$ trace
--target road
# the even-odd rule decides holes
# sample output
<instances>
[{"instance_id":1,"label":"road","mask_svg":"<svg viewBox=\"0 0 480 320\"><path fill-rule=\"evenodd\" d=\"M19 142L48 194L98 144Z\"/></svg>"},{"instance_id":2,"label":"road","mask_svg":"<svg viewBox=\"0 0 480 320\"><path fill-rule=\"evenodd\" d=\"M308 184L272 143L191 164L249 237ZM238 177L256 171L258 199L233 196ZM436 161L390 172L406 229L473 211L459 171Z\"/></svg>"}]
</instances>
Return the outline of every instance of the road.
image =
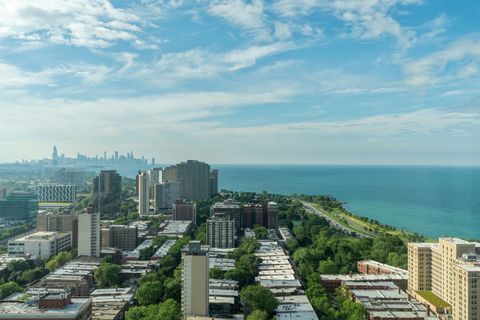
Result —
<instances>
[{"instance_id":1,"label":"road","mask_svg":"<svg viewBox=\"0 0 480 320\"><path fill-rule=\"evenodd\" d=\"M333 219L320 210L316 208L308 203L302 201L302 203L306 211L321 217L325 219L329 222L330 226L338 230L339 230L348 235L354 236L359 238L363 238L367 236L361 234L356 231L345 226L337 222Z\"/></svg>"}]
</instances>

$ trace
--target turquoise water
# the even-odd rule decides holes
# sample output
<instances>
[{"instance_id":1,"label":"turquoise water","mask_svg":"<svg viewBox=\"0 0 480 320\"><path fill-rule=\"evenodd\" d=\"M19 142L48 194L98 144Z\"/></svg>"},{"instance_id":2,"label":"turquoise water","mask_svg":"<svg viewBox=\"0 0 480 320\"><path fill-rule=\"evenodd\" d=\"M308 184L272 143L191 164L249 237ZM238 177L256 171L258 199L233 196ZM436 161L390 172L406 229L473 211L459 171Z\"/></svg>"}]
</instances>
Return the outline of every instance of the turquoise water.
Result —
<instances>
[{"instance_id":1,"label":"turquoise water","mask_svg":"<svg viewBox=\"0 0 480 320\"><path fill-rule=\"evenodd\" d=\"M432 237L445 236L453 236L473 238L480 238L480 167L427 167L405 166L306 166L215 165L219 170L219 187L227 190L260 192L264 190L272 193L287 194L297 193L314 194L329 194L346 203L346 207L354 213L378 220L382 222Z\"/></svg>"}]
</instances>

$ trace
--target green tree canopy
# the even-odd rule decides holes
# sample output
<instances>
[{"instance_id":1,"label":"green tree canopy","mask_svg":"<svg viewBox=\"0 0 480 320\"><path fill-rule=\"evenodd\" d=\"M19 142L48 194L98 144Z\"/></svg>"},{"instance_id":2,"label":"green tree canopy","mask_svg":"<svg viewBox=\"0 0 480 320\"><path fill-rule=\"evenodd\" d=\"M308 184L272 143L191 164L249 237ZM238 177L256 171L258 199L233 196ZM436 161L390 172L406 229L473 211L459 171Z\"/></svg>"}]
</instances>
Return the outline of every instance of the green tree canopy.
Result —
<instances>
[{"instance_id":1,"label":"green tree canopy","mask_svg":"<svg viewBox=\"0 0 480 320\"><path fill-rule=\"evenodd\" d=\"M121 278L120 274L121 268L119 265L110 263L101 263L99 267L94 272L94 276L97 286L104 288L108 288L118 286L121 284Z\"/></svg>"},{"instance_id":2,"label":"green tree canopy","mask_svg":"<svg viewBox=\"0 0 480 320\"><path fill-rule=\"evenodd\" d=\"M278 305L278 302L273 293L269 290L259 285L252 285L244 288L241 292L240 297L243 304L251 311L258 310L264 311L271 316Z\"/></svg>"}]
</instances>

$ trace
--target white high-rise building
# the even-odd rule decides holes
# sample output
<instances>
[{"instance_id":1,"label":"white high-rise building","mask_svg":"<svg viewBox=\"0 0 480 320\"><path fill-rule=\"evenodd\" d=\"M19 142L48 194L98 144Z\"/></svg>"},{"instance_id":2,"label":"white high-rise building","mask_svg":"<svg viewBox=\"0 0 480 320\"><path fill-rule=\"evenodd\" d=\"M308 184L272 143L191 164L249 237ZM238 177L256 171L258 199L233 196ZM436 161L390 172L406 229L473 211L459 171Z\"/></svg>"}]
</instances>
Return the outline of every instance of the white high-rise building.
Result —
<instances>
[{"instance_id":1,"label":"white high-rise building","mask_svg":"<svg viewBox=\"0 0 480 320\"><path fill-rule=\"evenodd\" d=\"M188 245L182 250L182 259L183 263L182 276L182 312L183 316L209 316L209 263L208 246L202 246L200 241L190 241Z\"/></svg>"},{"instance_id":2,"label":"white high-rise building","mask_svg":"<svg viewBox=\"0 0 480 320\"><path fill-rule=\"evenodd\" d=\"M150 182L151 186L153 186L158 183L161 183L162 181L162 172L163 172L162 168L154 168L150 170L148 170L148 174L150 178Z\"/></svg>"},{"instance_id":3,"label":"white high-rise building","mask_svg":"<svg viewBox=\"0 0 480 320\"><path fill-rule=\"evenodd\" d=\"M100 212L86 212L78 215L78 256L85 256L100 257Z\"/></svg>"},{"instance_id":4,"label":"white high-rise building","mask_svg":"<svg viewBox=\"0 0 480 320\"><path fill-rule=\"evenodd\" d=\"M142 172L137 176L138 178L138 210L139 216L143 216L151 214L150 213L150 178L147 172Z\"/></svg>"}]
</instances>

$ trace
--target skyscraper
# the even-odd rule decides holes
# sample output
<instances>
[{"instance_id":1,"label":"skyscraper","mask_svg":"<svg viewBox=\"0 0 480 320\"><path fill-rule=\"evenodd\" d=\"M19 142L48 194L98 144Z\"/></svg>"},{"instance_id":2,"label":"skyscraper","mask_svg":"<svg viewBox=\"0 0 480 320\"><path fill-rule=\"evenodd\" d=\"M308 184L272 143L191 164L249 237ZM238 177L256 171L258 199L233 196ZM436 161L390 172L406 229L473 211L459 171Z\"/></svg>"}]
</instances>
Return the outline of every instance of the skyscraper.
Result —
<instances>
[{"instance_id":1,"label":"skyscraper","mask_svg":"<svg viewBox=\"0 0 480 320\"><path fill-rule=\"evenodd\" d=\"M209 268L208 247L202 247L200 241L190 241L182 250L182 259L183 263L182 276L182 293L181 291L182 312L183 316L209 316Z\"/></svg>"},{"instance_id":2,"label":"skyscraper","mask_svg":"<svg viewBox=\"0 0 480 320\"><path fill-rule=\"evenodd\" d=\"M103 218L115 218L120 213L121 209L122 185L122 177L114 170L102 170L98 176L93 179L93 200L94 210L99 212Z\"/></svg>"},{"instance_id":3,"label":"skyscraper","mask_svg":"<svg viewBox=\"0 0 480 320\"><path fill-rule=\"evenodd\" d=\"M92 209L94 208L89 208L87 211L78 215L78 255L83 256L100 257L100 213Z\"/></svg>"},{"instance_id":4,"label":"skyscraper","mask_svg":"<svg viewBox=\"0 0 480 320\"><path fill-rule=\"evenodd\" d=\"M210 196L212 196L218 194L218 169L212 169L210 173Z\"/></svg>"},{"instance_id":5,"label":"skyscraper","mask_svg":"<svg viewBox=\"0 0 480 320\"><path fill-rule=\"evenodd\" d=\"M216 213L207 220L207 224L206 235L207 242L210 247L219 248L231 248L235 247L235 220L223 213Z\"/></svg>"},{"instance_id":6,"label":"skyscraper","mask_svg":"<svg viewBox=\"0 0 480 320\"><path fill-rule=\"evenodd\" d=\"M210 196L210 167L208 164L195 160L188 160L187 162L183 162L176 165L177 171L177 179L180 183L181 191L181 197L190 201L207 200Z\"/></svg>"},{"instance_id":7,"label":"skyscraper","mask_svg":"<svg viewBox=\"0 0 480 320\"><path fill-rule=\"evenodd\" d=\"M148 173L150 178L150 182L151 186L155 186L154 185L162 182L162 168L157 167L159 168L154 168L150 170L148 170Z\"/></svg>"},{"instance_id":8,"label":"skyscraper","mask_svg":"<svg viewBox=\"0 0 480 320\"><path fill-rule=\"evenodd\" d=\"M52 164L53 166L57 166L58 162L58 151L56 146L53 146L52 159Z\"/></svg>"},{"instance_id":9,"label":"skyscraper","mask_svg":"<svg viewBox=\"0 0 480 320\"><path fill-rule=\"evenodd\" d=\"M154 185L154 202L155 210L168 209L172 208L176 200L180 198L180 183L176 181L169 181L164 183L158 183Z\"/></svg>"},{"instance_id":10,"label":"skyscraper","mask_svg":"<svg viewBox=\"0 0 480 320\"><path fill-rule=\"evenodd\" d=\"M139 216L143 216L151 214L150 213L150 178L147 172L142 172L137 176L138 178L138 210Z\"/></svg>"}]
</instances>

